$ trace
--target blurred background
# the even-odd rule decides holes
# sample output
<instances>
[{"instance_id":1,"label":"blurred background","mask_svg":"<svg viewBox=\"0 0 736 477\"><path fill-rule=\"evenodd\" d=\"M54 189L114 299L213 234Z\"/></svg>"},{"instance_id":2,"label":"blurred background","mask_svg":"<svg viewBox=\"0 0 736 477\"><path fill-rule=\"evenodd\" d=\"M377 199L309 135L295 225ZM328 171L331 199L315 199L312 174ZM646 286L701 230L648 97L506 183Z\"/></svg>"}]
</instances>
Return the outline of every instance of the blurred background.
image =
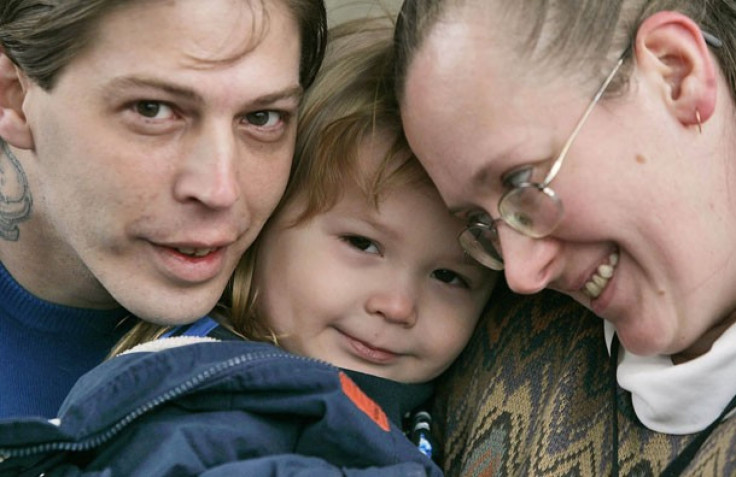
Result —
<instances>
[{"instance_id":1,"label":"blurred background","mask_svg":"<svg viewBox=\"0 0 736 477\"><path fill-rule=\"evenodd\" d=\"M325 0L325 4L328 12L328 21L330 25L341 22L348 19L358 18L367 15L380 15L389 12L395 15L399 8L402 0Z\"/></svg>"}]
</instances>

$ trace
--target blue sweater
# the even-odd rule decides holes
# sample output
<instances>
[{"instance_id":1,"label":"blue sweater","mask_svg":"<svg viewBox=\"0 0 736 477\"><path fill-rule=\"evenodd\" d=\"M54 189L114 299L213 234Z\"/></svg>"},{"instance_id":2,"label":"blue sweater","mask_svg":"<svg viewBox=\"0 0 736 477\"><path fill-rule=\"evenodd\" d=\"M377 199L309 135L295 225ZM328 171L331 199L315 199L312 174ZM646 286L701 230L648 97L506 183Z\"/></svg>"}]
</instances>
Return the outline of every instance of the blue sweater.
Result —
<instances>
[{"instance_id":1,"label":"blue sweater","mask_svg":"<svg viewBox=\"0 0 736 477\"><path fill-rule=\"evenodd\" d=\"M35 297L17 283L0 262L0 419L15 416L55 416L62 401L78 378L103 360L111 348L128 329L134 320L128 320L122 325L118 325L129 313L121 308L110 310L90 310L57 305Z\"/></svg>"}]
</instances>

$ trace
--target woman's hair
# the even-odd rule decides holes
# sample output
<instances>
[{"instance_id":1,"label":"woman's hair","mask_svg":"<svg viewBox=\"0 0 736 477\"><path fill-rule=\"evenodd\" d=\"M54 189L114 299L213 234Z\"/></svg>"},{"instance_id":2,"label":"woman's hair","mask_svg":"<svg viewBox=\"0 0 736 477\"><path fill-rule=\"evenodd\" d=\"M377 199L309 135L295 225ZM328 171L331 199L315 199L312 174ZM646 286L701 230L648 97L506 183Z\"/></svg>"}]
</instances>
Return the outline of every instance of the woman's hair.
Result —
<instances>
[{"instance_id":1,"label":"woman's hair","mask_svg":"<svg viewBox=\"0 0 736 477\"><path fill-rule=\"evenodd\" d=\"M393 88L393 20L387 16L346 22L330 29L328 47L322 68L304 97L300 107L294 165L284 196L266 227L287 207L298 212L294 221L286 226L296 226L333 207L340 199L346 188L358 188L377 208L385 189L406 185L432 183L410 151L402 130L399 111ZM276 341L276 337L262 318L256 315L257 291L253 285L253 274L261 239L257 239L244 254L226 289L217 312L221 322L247 339ZM359 150L380 134L383 139L387 133L394 141L378 167L366 178L365 169L358 162ZM116 348L117 352L161 334L163 328L149 323L140 323L133 332Z\"/></svg>"},{"instance_id":2,"label":"woman's hair","mask_svg":"<svg viewBox=\"0 0 736 477\"><path fill-rule=\"evenodd\" d=\"M0 46L9 58L25 72L33 81L46 90L52 89L58 76L69 63L94 40L97 27L105 16L114 10L141 0L1 0L0 5ZM324 52L326 37L326 14L323 0L282 0L299 25L301 42L300 82L305 89L310 85L319 69ZM259 7L265 12L265 0L244 0L252 10ZM268 25L254 25L254 30L260 32Z\"/></svg>"},{"instance_id":3,"label":"woman's hair","mask_svg":"<svg viewBox=\"0 0 736 477\"><path fill-rule=\"evenodd\" d=\"M597 82L601 76L632 42L639 25L648 17L660 11L677 11L688 16L700 26L702 30L716 37L723 43L722 47L712 50L718 61L731 89L732 97L736 97L736 0L466 0L405 0L398 19L395 37L396 51L395 87L401 100L404 93L407 71L416 53L423 45L426 38L438 23L452 15L459 15L469 11L494 18L504 42L522 56L533 60L528 65L554 66L563 71L582 71ZM625 75L621 75L609 89L614 92L625 84Z\"/></svg>"}]
</instances>

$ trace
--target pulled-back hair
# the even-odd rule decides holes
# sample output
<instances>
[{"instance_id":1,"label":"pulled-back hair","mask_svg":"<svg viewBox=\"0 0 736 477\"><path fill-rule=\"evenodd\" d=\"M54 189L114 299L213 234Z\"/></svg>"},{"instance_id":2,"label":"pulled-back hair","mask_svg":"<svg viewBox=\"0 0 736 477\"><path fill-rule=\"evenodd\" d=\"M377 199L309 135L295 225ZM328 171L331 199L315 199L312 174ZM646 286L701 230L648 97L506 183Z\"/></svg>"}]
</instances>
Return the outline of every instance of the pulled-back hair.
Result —
<instances>
[{"instance_id":1,"label":"pulled-back hair","mask_svg":"<svg viewBox=\"0 0 736 477\"><path fill-rule=\"evenodd\" d=\"M395 37L396 53L396 87L399 97L403 96L408 68L427 36L440 21L470 8L498 21L494 22L503 32L503 37L519 55L535 59L530 65L565 67L567 71L581 71L590 78L598 81L603 71L610 69L610 65L631 43L640 24L648 17L660 11L677 11L689 17L705 31L722 41L722 47L712 50L717 59L730 87L732 98L736 98L736 0L417 0L405 0L397 22ZM625 75L621 75L609 88L613 93L626 82Z\"/></svg>"},{"instance_id":2,"label":"pulled-back hair","mask_svg":"<svg viewBox=\"0 0 736 477\"><path fill-rule=\"evenodd\" d=\"M9 58L24 71L26 75L44 89L52 89L58 76L70 62L94 40L97 28L103 18L114 10L141 0L3 0L0 4L0 46ZM300 83L306 88L311 84L319 68L324 53L326 37L326 14L323 0L281 0L299 25L301 44ZM263 7L269 0L242 0L249 2L256 2Z\"/></svg>"}]
</instances>

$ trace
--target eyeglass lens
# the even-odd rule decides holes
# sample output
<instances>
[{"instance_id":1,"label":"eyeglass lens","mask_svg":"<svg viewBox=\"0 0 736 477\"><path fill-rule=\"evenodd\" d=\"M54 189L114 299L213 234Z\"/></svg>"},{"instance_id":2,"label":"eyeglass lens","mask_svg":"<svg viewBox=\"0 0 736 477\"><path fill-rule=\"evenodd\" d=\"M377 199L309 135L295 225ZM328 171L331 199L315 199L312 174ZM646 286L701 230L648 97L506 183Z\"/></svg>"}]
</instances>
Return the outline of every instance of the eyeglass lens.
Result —
<instances>
[{"instance_id":1,"label":"eyeglass lens","mask_svg":"<svg viewBox=\"0 0 736 477\"><path fill-rule=\"evenodd\" d=\"M492 224L475 223L470 225L459 235L458 240L461 246L470 256L481 264L493 270L503 270L503 260L500 253L500 242L498 238L495 222Z\"/></svg>"},{"instance_id":2,"label":"eyeglass lens","mask_svg":"<svg viewBox=\"0 0 736 477\"><path fill-rule=\"evenodd\" d=\"M558 224L563 214L562 203L551 189L545 187L541 189L533 184L524 184L509 191L504 195L499 204L499 212L506 223L515 230L527 236L534 238L540 238L549 234Z\"/></svg>"}]
</instances>

